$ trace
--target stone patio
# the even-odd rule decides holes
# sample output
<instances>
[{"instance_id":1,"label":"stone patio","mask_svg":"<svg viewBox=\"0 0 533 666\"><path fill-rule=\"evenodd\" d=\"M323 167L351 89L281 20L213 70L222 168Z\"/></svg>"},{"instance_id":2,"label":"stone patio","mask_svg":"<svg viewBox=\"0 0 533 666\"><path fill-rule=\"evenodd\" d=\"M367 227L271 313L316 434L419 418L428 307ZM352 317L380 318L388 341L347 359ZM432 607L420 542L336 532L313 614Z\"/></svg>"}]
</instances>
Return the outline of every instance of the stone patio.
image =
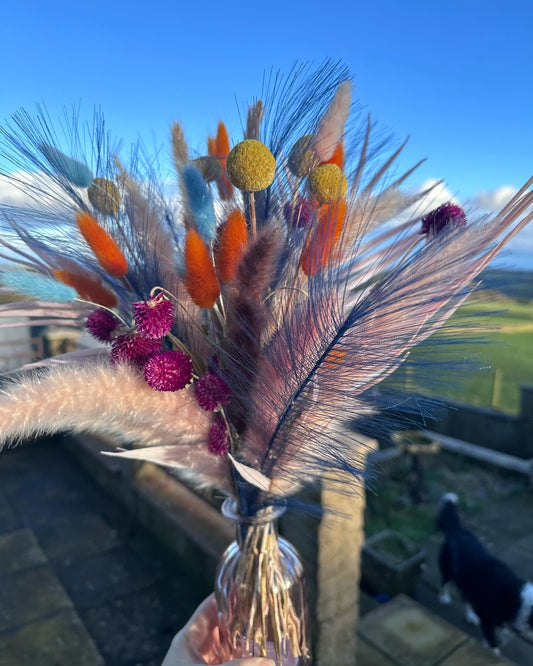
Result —
<instances>
[{"instance_id":1,"label":"stone patio","mask_svg":"<svg viewBox=\"0 0 533 666\"><path fill-rule=\"evenodd\" d=\"M194 567L143 529L135 516L108 495L77 462L59 437L0 454L0 666L101 666L159 666L173 635L182 626L200 601L211 591L210 577L194 572ZM413 600L401 595L383 606L362 594L357 666L486 666L510 663L533 665L533 646L512 635L503 638L502 653L510 662L481 647L479 629L466 624L458 598L449 607L437 603L438 575L436 564L440 537L436 534L427 544L427 564ZM488 503L471 526L494 552L500 555L523 577L533 579L533 494L526 490Z\"/></svg>"},{"instance_id":2,"label":"stone patio","mask_svg":"<svg viewBox=\"0 0 533 666\"><path fill-rule=\"evenodd\" d=\"M35 444L0 455L0 666L135 666L159 666L174 634L186 621L195 607L210 591L204 579L196 575L138 525L131 515L110 499L75 462L57 439Z\"/></svg>"},{"instance_id":3,"label":"stone patio","mask_svg":"<svg viewBox=\"0 0 533 666\"><path fill-rule=\"evenodd\" d=\"M391 601L364 615L359 624L358 657L357 666L502 666L512 663L482 646L455 626L428 612L425 608L406 596L398 595Z\"/></svg>"}]
</instances>

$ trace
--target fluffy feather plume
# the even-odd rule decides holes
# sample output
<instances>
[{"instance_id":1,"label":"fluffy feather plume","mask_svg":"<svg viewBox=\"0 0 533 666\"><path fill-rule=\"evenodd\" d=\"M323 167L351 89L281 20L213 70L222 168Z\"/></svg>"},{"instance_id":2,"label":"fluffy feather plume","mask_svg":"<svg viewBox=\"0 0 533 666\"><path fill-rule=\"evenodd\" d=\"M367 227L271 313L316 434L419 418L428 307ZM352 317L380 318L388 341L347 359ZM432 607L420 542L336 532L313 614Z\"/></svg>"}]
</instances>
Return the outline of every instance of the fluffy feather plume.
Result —
<instances>
[{"instance_id":1,"label":"fluffy feather plume","mask_svg":"<svg viewBox=\"0 0 533 666\"><path fill-rule=\"evenodd\" d=\"M56 303L65 303L74 301L77 296L76 290L69 286L44 275L28 271L18 270L0 272L0 282L6 289L23 294L37 300L49 301Z\"/></svg>"},{"instance_id":2,"label":"fluffy feather plume","mask_svg":"<svg viewBox=\"0 0 533 666\"><path fill-rule=\"evenodd\" d=\"M182 126L179 122L174 122L171 127L171 137L172 153L176 170L180 172L184 164L188 163L188 148Z\"/></svg>"},{"instance_id":3,"label":"fluffy feather plume","mask_svg":"<svg viewBox=\"0 0 533 666\"><path fill-rule=\"evenodd\" d=\"M114 293L107 289L103 285L96 277L92 277L86 274L75 273L63 270L55 270L54 275L57 280L71 287L73 287L82 299L108 308L112 308L118 306L118 301Z\"/></svg>"},{"instance_id":4,"label":"fluffy feather plume","mask_svg":"<svg viewBox=\"0 0 533 666\"><path fill-rule=\"evenodd\" d=\"M196 229L204 241L211 245L215 237L216 229L216 218L214 210L212 196L199 170L195 167L191 165L186 165L181 172L181 177L189 208L193 216Z\"/></svg>"},{"instance_id":5,"label":"fluffy feather plume","mask_svg":"<svg viewBox=\"0 0 533 666\"><path fill-rule=\"evenodd\" d=\"M347 205L343 199L330 205L323 206L319 212L318 217L318 222L315 230L308 237L301 258L301 266L304 273L308 276L313 276L325 267L329 261L341 236L346 216Z\"/></svg>"},{"instance_id":6,"label":"fluffy feather plume","mask_svg":"<svg viewBox=\"0 0 533 666\"><path fill-rule=\"evenodd\" d=\"M248 233L246 219L243 213L239 210L234 210L229 215L226 221L220 229L218 242L215 251L215 264L221 280L225 282L231 282L234 278L237 270L237 266L244 252L248 239Z\"/></svg>"},{"instance_id":7,"label":"fluffy feather plume","mask_svg":"<svg viewBox=\"0 0 533 666\"><path fill-rule=\"evenodd\" d=\"M123 277L128 271L128 264L119 246L95 219L87 213L79 212L76 216L76 220L79 230L101 265L109 274L115 277Z\"/></svg>"},{"instance_id":8,"label":"fluffy feather plume","mask_svg":"<svg viewBox=\"0 0 533 666\"><path fill-rule=\"evenodd\" d=\"M220 293L220 287L211 256L206 246L199 233L195 229L190 229L187 233L185 244L185 261L186 273L185 282L189 295L196 305L203 308L211 308L214 304Z\"/></svg>"},{"instance_id":9,"label":"fluffy feather plume","mask_svg":"<svg viewBox=\"0 0 533 666\"><path fill-rule=\"evenodd\" d=\"M233 398L227 411L237 432L243 432L250 410L250 394L261 352L261 340L268 317L268 310L265 303L267 291L273 277L279 252L280 240L276 229L269 228L261 231L255 239L251 242L238 267L234 285L228 300L226 317L227 333L224 343L224 350L222 372Z\"/></svg>"},{"instance_id":10,"label":"fluffy feather plume","mask_svg":"<svg viewBox=\"0 0 533 666\"><path fill-rule=\"evenodd\" d=\"M88 187L93 180L93 175L90 169L84 164L69 157L54 147L43 142L39 147L42 153L52 167L61 177L65 178L68 182L77 187Z\"/></svg>"},{"instance_id":11,"label":"fluffy feather plume","mask_svg":"<svg viewBox=\"0 0 533 666\"><path fill-rule=\"evenodd\" d=\"M213 476L218 476L220 483L226 485L223 460L210 456L206 448L211 418L198 406L189 389L170 393L164 393L152 390L137 371L125 365L113 368L109 365L73 365L53 367L45 375L28 378L23 385L4 388L0 411L0 445L24 438L64 431L83 432L112 435L127 443L132 441L148 446L165 447L165 456L161 459L159 450L155 450L157 461L184 471L198 479L205 472L210 484ZM143 458L150 458L150 452L145 451ZM176 429L177 421L181 426Z\"/></svg>"},{"instance_id":12,"label":"fluffy feather plume","mask_svg":"<svg viewBox=\"0 0 533 666\"><path fill-rule=\"evenodd\" d=\"M328 109L320 122L318 130L312 142L313 150L319 161L324 162L329 161L342 137L350 109L352 90L352 84L349 80L340 84Z\"/></svg>"}]
</instances>

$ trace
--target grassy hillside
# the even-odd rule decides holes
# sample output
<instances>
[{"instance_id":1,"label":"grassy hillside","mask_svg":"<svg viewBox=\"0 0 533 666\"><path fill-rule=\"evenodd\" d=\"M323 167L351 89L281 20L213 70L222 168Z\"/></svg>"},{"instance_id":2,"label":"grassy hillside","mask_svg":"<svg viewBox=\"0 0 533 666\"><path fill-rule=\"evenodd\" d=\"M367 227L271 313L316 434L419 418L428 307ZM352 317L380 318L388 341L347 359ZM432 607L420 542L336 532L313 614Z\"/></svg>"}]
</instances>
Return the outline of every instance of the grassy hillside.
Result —
<instances>
[{"instance_id":1,"label":"grassy hillside","mask_svg":"<svg viewBox=\"0 0 533 666\"><path fill-rule=\"evenodd\" d=\"M430 393L437 396L484 407L490 407L510 413L518 413L520 406L520 384L533 384L533 301L519 301L495 292L476 293L458 312L453 319L454 324L466 327L464 335L469 338L475 330L475 341L467 344L436 346L430 340L428 346L414 351L413 356L415 360L442 360L442 368L438 365L425 375L431 385ZM410 375L409 370L401 369L393 379L415 391L423 385L423 392L427 392L427 382L419 383L416 371ZM466 362L457 363L458 359ZM464 336L460 330L459 337Z\"/></svg>"}]
</instances>

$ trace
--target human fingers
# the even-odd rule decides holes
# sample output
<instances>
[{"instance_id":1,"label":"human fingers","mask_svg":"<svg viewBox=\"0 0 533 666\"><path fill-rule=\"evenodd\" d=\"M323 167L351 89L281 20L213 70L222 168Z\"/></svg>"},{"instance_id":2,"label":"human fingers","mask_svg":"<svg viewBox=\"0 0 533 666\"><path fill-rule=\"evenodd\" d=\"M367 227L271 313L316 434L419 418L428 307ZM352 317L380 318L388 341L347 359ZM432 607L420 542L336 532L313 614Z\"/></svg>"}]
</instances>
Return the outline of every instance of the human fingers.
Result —
<instances>
[{"instance_id":1,"label":"human fingers","mask_svg":"<svg viewBox=\"0 0 533 666\"><path fill-rule=\"evenodd\" d=\"M220 664L220 666L277 666L271 659L265 659L262 657L248 657L245 659L234 659L225 663L226 664Z\"/></svg>"}]
</instances>

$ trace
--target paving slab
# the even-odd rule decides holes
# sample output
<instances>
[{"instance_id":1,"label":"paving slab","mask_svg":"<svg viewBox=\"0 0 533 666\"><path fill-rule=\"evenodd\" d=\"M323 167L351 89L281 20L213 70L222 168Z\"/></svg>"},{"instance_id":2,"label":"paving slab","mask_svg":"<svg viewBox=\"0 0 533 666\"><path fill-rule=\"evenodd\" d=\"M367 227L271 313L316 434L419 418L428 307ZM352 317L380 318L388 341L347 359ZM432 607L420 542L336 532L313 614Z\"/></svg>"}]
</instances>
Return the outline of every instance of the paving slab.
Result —
<instances>
[{"instance_id":1,"label":"paving slab","mask_svg":"<svg viewBox=\"0 0 533 666\"><path fill-rule=\"evenodd\" d=\"M81 560L77 559L60 562L55 566L55 571L78 609L88 608L102 604L147 587L155 582L156 576L151 570L140 562L133 553L123 546L120 546L101 554Z\"/></svg>"},{"instance_id":2,"label":"paving slab","mask_svg":"<svg viewBox=\"0 0 533 666\"><path fill-rule=\"evenodd\" d=\"M440 661L439 666L510 666L512 663L500 655L497 655L491 650L482 646L474 640L470 640L462 644L459 648L441 662Z\"/></svg>"},{"instance_id":3,"label":"paving slab","mask_svg":"<svg viewBox=\"0 0 533 666\"><path fill-rule=\"evenodd\" d=\"M357 641L356 654L357 666L396 666L396 662L394 662L385 655L374 646L359 636Z\"/></svg>"},{"instance_id":4,"label":"paving slab","mask_svg":"<svg viewBox=\"0 0 533 666\"><path fill-rule=\"evenodd\" d=\"M50 524L35 526L34 531L41 546L49 559L75 558L82 559L103 552L119 545L120 541L116 530L111 527L96 513L73 513L75 514L62 516L56 521Z\"/></svg>"},{"instance_id":5,"label":"paving slab","mask_svg":"<svg viewBox=\"0 0 533 666\"><path fill-rule=\"evenodd\" d=\"M44 553L40 547L33 533L28 529L20 529L6 534L0 535L0 575L8 574L48 563Z\"/></svg>"},{"instance_id":6,"label":"paving slab","mask_svg":"<svg viewBox=\"0 0 533 666\"><path fill-rule=\"evenodd\" d=\"M0 608L0 632L16 628L44 617L58 610L72 607L72 603L61 584L50 567L46 566L42 566L0 577L0 587L2 594Z\"/></svg>"},{"instance_id":7,"label":"paving slab","mask_svg":"<svg viewBox=\"0 0 533 666\"><path fill-rule=\"evenodd\" d=\"M174 599L174 603L162 593L160 587L155 585L139 593L115 600L110 603L80 611L84 623L95 640L108 665L140 663L144 660L157 659L160 665L174 635L189 619L191 602L196 605L201 601L200 595L205 591L189 588L181 599Z\"/></svg>"},{"instance_id":8,"label":"paving slab","mask_svg":"<svg viewBox=\"0 0 533 666\"><path fill-rule=\"evenodd\" d=\"M0 506L0 534L11 532L23 526L22 522L19 515L14 511L13 507L9 504L4 504L6 505Z\"/></svg>"},{"instance_id":9,"label":"paving slab","mask_svg":"<svg viewBox=\"0 0 533 666\"><path fill-rule=\"evenodd\" d=\"M27 624L16 631L7 633L0 633L0 666L106 666L93 640L85 628L75 611L65 610L45 619Z\"/></svg>"},{"instance_id":10,"label":"paving slab","mask_svg":"<svg viewBox=\"0 0 533 666\"><path fill-rule=\"evenodd\" d=\"M476 535L484 531L490 532L492 536L492 550L498 553L511 544L533 533L533 492L521 492L490 503L472 518L470 526Z\"/></svg>"},{"instance_id":11,"label":"paving slab","mask_svg":"<svg viewBox=\"0 0 533 666\"><path fill-rule=\"evenodd\" d=\"M359 633L362 638L381 651L394 662L407 666L435 666L467 640L467 636L456 628L432 614L411 599L403 595L399 595L391 601L379 607L361 619L359 625Z\"/></svg>"}]
</instances>

